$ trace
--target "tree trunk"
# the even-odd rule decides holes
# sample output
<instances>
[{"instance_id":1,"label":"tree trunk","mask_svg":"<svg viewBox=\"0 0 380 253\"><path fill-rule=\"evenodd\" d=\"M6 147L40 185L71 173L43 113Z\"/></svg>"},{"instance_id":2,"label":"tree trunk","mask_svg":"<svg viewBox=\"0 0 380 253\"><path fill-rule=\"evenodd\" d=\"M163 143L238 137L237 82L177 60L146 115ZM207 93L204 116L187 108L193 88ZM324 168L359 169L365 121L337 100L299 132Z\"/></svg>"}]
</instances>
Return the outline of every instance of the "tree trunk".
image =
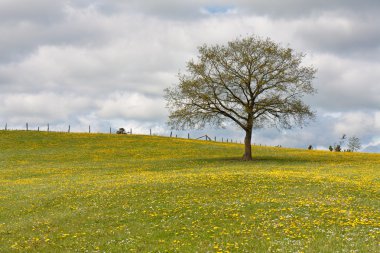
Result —
<instances>
[{"instance_id":1,"label":"tree trunk","mask_svg":"<svg viewBox=\"0 0 380 253\"><path fill-rule=\"evenodd\" d=\"M246 134L244 142L245 146L245 152L243 156L243 160L250 161L248 160L252 160L251 142L252 134L252 129L248 129L250 130L246 130Z\"/></svg>"}]
</instances>

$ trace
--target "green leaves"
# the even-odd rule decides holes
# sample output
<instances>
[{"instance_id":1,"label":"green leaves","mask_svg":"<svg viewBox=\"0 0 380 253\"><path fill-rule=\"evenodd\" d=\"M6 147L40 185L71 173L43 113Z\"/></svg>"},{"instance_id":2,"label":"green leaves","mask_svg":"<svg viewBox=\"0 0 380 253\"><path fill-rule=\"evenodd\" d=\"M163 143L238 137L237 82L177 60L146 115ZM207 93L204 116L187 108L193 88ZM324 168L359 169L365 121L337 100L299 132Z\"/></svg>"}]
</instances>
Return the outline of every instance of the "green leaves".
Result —
<instances>
[{"instance_id":1,"label":"green leaves","mask_svg":"<svg viewBox=\"0 0 380 253\"><path fill-rule=\"evenodd\" d=\"M309 119L313 119L314 113L302 101L303 94L313 94L315 91L312 84L316 71L312 66L306 67L301 65L304 54L296 52L290 48L286 48L268 39L252 36L245 38L240 38L230 42L226 45L204 45L198 48L199 53L197 62L191 60L187 64L187 73L179 75L179 83L174 87L167 89L165 96L170 113L168 125L174 128L202 128L206 125L221 126L223 121L232 121L243 129L246 133L247 138L246 145L250 145L251 132L253 127L277 126L287 128L297 125L301 126ZM244 157L251 157L250 153Z\"/></svg>"},{"instance_id":2,"label":"green leaves","mask_svg":"<svg viewBox=\"0 0 380 253\"><path fill-rule=\"evenodd\" d=\"M297 121L299 123L314 116L313 112L301 101L303 94L313 94L315 91L311 83L317 70L310 66L306 67L301 65L304 54L296 52L290 48L286 48L268 39L262 39L255 36L244 38L239 38L224 45L204 45L198 48L198 61L189 61L187 65L187 72L180 75L178 86L166 90L167 105L170 111L169 124L174 127L179 125L183 127L202 127L207 124L214 124L218 125L224 120L231 120L244 129L254 122L248 122L249 117L252 121L274 123L284 122L286 126L290 126Z\"/></svg>"}]
</instances>

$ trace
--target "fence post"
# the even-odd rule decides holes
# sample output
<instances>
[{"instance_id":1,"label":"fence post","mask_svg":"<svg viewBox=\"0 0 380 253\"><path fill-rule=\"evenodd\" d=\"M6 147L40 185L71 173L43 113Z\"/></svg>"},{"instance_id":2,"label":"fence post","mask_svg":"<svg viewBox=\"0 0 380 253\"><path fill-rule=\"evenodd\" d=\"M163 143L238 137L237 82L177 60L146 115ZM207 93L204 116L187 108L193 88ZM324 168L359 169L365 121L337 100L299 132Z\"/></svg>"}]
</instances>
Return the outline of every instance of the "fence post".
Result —
<instances>
[{"instance_id":1,"label":"fence post","mask_svg":"<svg viewBox=\"0 0 380 253\"><path fill-rule=\"evenodd\" d=\"M170 137L172 137L172 130L170 133Z\"/></svg>"},{"instance_id":2,"label":"fence post","mask_svg":"<svg viewBox=\"0 0 380 253\"><path fill-rule=\"evenodd\" d=\"M132 134L132 128L130 128L130 134Z\"/></svg>"},{"instance_id":3,"label":"fence post","mask_svg":"<svg viewBox=\"0 0 380 253\"><path fill-rule=\"evenodd\" d=\"M175 137L176 139L177 137L177 133Z\"/></svg>"},{"instance_id":4,"label":"fence post","mask_svg":"<svg viewBox=\"0 0 380 253\"><path fill-rule=\"evenodd\" d=\"M70 128L71 128L69 124L68 129L68 133L70 133Z\"/></svg>"},{"instance_id":5,"label":"fence post","mask_svg":"<svg viewBox=\"0 0 380 253\"><path fill-rule=\"evenodd\" d=\"M91 133L91 128L89 124L89 128L87 129L89 129L89 133Z\"/></svg>"},{"instance_id":6,"label":"fence post","mask_svg":"<svg viewBox=\"0 0 380 253\"><path fill-rule=\"evenodd\" d=\"M188 139L190 139L190 134L188 132Z\"/></svg>"},{"instance_id":7,"label":"fence post","mask_svg":"<svg viewBox=\"0 0 380 253\"><path fill-rule=\"evenodd\" d=\"M49 122L47 125L47 131L48 133L50 129L49 128Z\"/></svg>"},{"instance_id":8,"label":"fence post","mask_svg":"<svg viewBox=\"0 0 380 253\"><path fill-rule=\"evenodd\" d=\"M39 132L39 125L37 131Z\"/></svg>"},{"instance_id":9,"label":"fence post","mask_svg":"<svg viewBox=\"0 0 380 253\"><path fill-rule=\"evenodd\" d=\"M7 130L7 122L5 125L5 130Z\"/></svg>"},{"instance_id":10,"label":"fence post","mask_svg":"<svg viewBox=\"0 0 380 253\"><path fill-rule=\"evenodd\" d=\"M110 135L112 133L111 128L111 126L109 131Z\"/></svg>"},{"instance_id":11,"label":"fence post","mask_svg":"<svg viewBox=\"0 0 380 253\"><path fill-rule=\"evenodd\" d=\"M217 140L215 135L214 139L215 143Z\"/></svg>"},{"instance_id":12,"label":"fence post","mask_svg":"<svg viewBox=\"0 0 380 253\"><path fill-rule=\"evenodd\" d=\"M28 123L26 123L26 131L28 131Z\"/></svg>"},{"instance_id":13,"label":"fence post","mask_svg":"<svg viewBox=\"0 0 380 253\"><path fill-rule=\"evenodd\" d=\"M150 137L152 134L152 132L150 128Z\"/></svg>"},{"instance_id":14,"label":"fence post","mask_svg":"<svg viewBox=\"0 0 380 253\"><path fill-rule=\"evenodd\" d=\"M222 142L224 142L223 136L222 138Z\"/></svg>"}]
</instances>

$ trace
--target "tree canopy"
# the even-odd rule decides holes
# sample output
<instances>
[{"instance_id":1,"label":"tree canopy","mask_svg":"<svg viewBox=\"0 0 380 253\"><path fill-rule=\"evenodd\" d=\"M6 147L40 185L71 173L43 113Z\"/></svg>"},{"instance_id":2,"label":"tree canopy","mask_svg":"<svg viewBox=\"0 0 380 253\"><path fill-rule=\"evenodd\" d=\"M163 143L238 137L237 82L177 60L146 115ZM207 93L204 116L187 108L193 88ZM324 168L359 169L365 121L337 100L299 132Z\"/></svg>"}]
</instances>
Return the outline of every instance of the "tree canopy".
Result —
<instances>
[{"instance_id":1,"label":"tree canopy","mask_svg":"<svg viewBox=\"0 0 380 253\"><path fill-rule=\"evenodd\" d=\"M361 149L361 145L360 140L358 137L354 136L352 137L350 137L348 141L348 149L353 152L357 151Z\"/></svg>"},{"instance_id":2,"label":"tree canopy","mask_svg":"<svg viewBox=\"0 0 380 253\"><path fill-rule=\"evenodd\" d=\"M313 94L315 90L312 85L316 70L311 66L303 66L302 61L305 55L267 39L263 39L259 37L251 36L246 38L239 38L224 45L204 45L198 48L199 54L197 60L190 60L187 64L187 70L185 74L179 74L179 81L177 85L165 90L165 96L170 113L168 123L172 128L179 129L194 128L199 129L207 125L221 126L224 121L229 120L241 127L245 132L245 152L243 159L252 160L251 149L252 129L271 126L287 128L297 125L301 126L309 119L313 118L314 114L309 107L301 100L305 94Z\"/></svg>"}]
</instances>

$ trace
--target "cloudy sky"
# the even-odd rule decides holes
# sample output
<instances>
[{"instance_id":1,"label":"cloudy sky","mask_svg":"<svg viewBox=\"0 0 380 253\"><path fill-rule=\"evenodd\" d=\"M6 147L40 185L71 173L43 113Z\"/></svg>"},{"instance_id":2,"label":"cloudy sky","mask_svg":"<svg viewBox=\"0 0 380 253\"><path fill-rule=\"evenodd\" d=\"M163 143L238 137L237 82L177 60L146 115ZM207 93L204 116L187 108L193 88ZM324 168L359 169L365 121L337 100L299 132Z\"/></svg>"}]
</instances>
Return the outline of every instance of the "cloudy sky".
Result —
<instances>
[{"instance_id":1,"label":"cloudy sky","mask_svg":"<svg viewBox=\"0 0 380 253\"><path fill-rule=\"evenodd\" d=\"M132 128L138 133L148 133L150 128L157 134L167 134L171 131L165 126L168 113L163 98L163 89L177 83L177 73L185 70L185 62L197 56L197 47L204 44L225 43L240 36L256 35L271 38L275 41L307 54L305 63L315 66L318 70L314 85L318 92L315 96L304 98L318 114L317 119L302 129L287 130L267 129L256 131L254 135L254 143L295 147L306 147L311 143L314 147L325 148L337 142L343 134L360 137L364 151L380 152L380 0L320 0L316 1L294 0L242 0L228 1L196 0L190 1L156 0L64 0L60 1L42 0L0 0L0 129L7 124L9 128L22 128L27 121L31 127L45 127L48 123L57 130L66 131L68 124L74 131L86 131L89 123L96 132L107 132L110 126ZM232 125L224 130L206 129L192 134L208 133L241 140L244 133Z\"/></svg>"}]
</instances>

